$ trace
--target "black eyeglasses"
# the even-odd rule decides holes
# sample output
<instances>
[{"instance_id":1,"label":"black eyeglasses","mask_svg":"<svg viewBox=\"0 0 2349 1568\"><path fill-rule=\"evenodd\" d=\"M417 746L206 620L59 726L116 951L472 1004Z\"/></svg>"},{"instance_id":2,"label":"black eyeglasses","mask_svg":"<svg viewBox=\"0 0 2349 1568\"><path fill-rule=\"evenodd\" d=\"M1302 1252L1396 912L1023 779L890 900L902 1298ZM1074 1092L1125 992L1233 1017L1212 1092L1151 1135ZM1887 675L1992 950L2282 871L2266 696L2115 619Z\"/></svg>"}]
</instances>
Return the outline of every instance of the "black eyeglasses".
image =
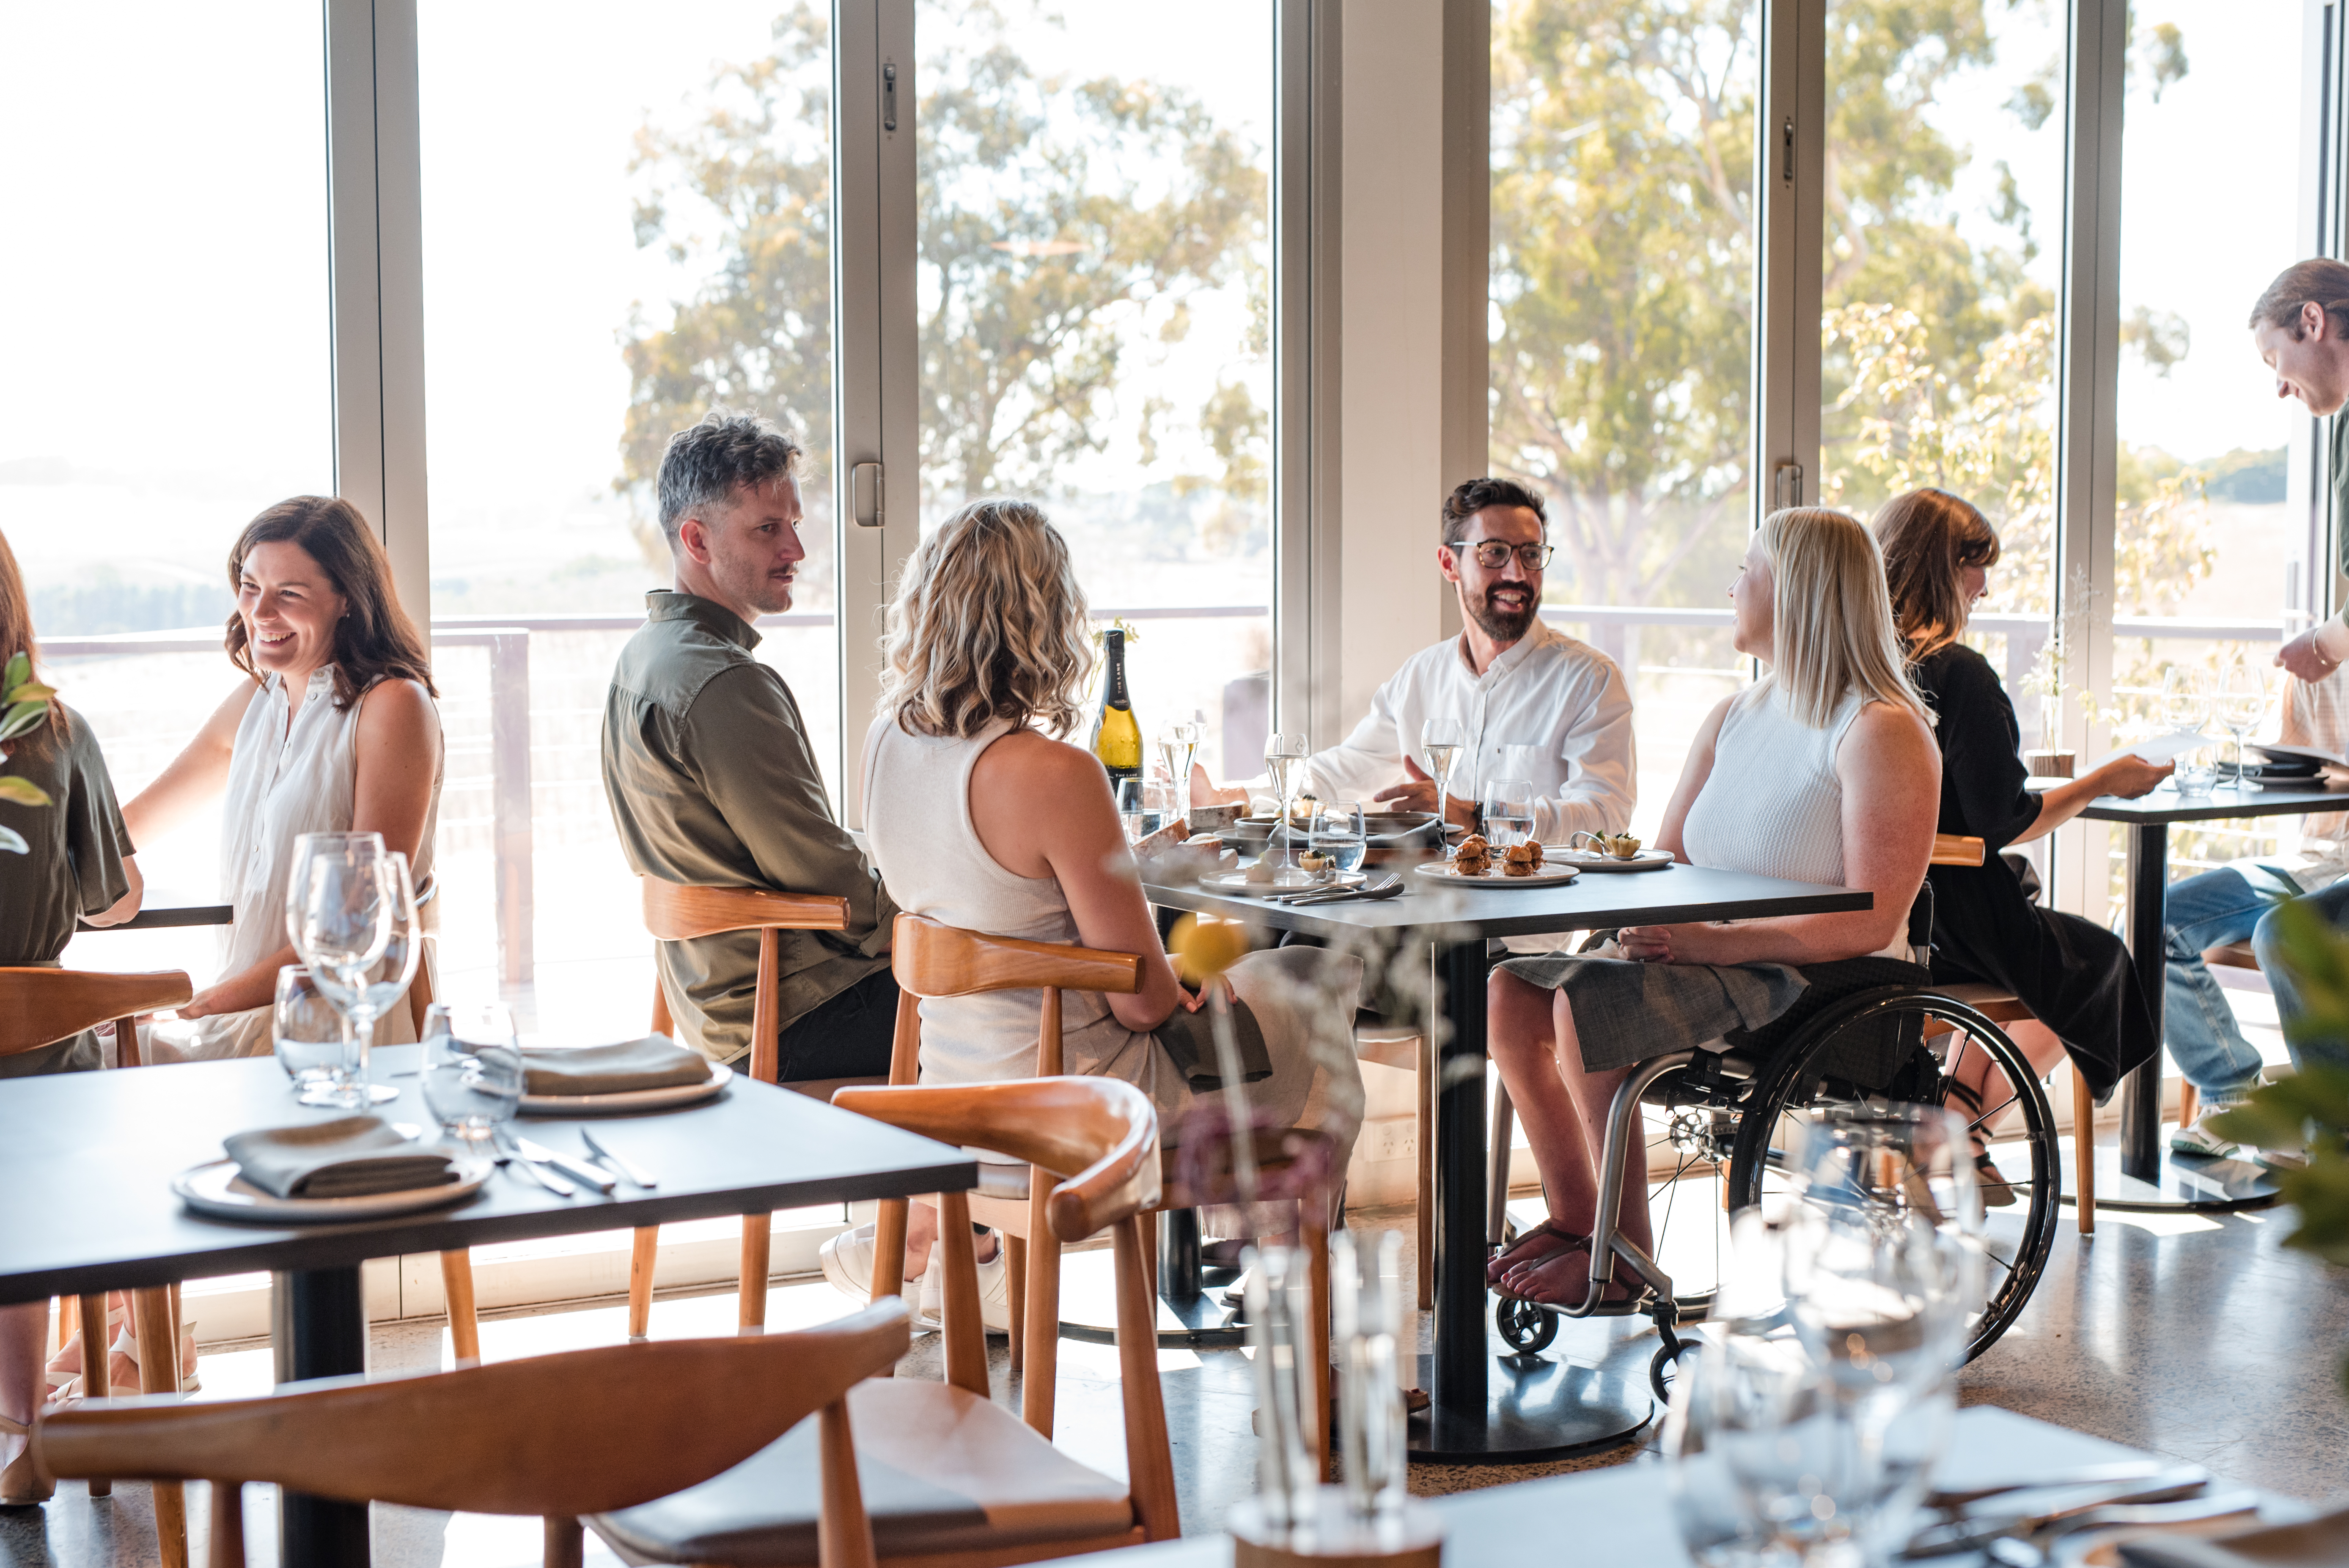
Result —
<instances>
[{"instance_id":1,"label":"black eyeglasses","mask_svg":"<svg viewBox=\"0 0 2349 1568\"><path fill-rule=\"evenodd\" d=\"M1554 555L1555 547L1544 543L1526 543L1512 547L1504 541L1455 542L1450 547L1459 551L1472 550L1479 565L1488 570L1501 570L1513 553L1526 571L1544 570Z\"/></svg>"}]
</instances>

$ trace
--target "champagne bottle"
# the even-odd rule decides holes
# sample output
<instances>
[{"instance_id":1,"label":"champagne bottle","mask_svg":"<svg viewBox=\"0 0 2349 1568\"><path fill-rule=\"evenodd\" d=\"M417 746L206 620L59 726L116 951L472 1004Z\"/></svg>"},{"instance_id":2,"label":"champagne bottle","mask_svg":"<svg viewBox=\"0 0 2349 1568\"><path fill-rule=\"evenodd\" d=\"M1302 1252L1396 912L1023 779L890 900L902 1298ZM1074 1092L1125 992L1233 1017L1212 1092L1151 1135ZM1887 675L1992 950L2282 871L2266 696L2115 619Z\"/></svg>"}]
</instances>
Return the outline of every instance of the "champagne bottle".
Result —
<instances>
[{"instance_id":1,"label":"champagne bottle","mask_svg":"<svg viewBox=\"0 0 2349 1568\"><path fill-rule=\"evenodd\" d=\"M1125 631L1113 627L1104 634L1107 665L1102 698L1090 748L1109 774L1113 792L1119 781L1142 778L1143 755L1140 727L1133 713L1127 689L1124 662Z\"/></svg>"}]
</instances>

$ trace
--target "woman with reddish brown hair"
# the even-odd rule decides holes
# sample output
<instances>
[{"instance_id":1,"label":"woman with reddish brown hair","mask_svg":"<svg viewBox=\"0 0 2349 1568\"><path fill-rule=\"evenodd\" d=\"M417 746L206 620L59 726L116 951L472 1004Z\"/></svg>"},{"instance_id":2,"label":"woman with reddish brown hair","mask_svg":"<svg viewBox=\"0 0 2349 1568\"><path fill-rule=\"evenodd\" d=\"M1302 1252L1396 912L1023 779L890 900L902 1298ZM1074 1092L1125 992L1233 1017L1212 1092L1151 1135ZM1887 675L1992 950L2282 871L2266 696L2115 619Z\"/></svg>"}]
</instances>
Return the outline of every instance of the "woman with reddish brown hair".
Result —
<instances>
[{"instance_id":1,"label":"woman with reddish brown hair","mask_svg":"<svg viewBox=\"0 0 2349 1568\"><path fill-rule=\"evenodd\" d=\"M266 509L243 530L229 554L228 575L238 603L226 626L225 650L241 678L189 745L125 810L134 835L151 840L216 798L222 798L222 895L235 907L218 977L178 1012L200 1026L183 1054L195 1059L261 1054L270 1048L269 1016L278 968L299 962L285 937L284 906L295 838L306 832L378 831L388 850L406 853L419 885L429 877L443 748L424 640L397 601L388 556L355 508L339 497L297 496ZM378 1025L388 1042L413 1038L408 1010L395 1006Z\"/></svg>"}]
</instances>

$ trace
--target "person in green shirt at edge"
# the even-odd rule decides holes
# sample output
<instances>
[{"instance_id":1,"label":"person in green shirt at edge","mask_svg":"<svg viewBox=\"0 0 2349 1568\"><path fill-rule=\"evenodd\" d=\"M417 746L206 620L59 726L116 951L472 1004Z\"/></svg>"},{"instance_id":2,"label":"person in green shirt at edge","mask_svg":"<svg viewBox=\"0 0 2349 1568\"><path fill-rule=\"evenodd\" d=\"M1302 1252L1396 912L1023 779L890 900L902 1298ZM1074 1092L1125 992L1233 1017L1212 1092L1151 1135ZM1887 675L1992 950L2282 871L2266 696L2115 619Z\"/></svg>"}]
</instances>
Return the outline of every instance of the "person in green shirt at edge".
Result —
<instances>
[{"instance_id":1,"label":"person in green shirt at edge","mask_svg":"<svg viewBox=\"0 0 2349 1568\"><path fill-rule=\"evenodd\" d=\"M719 409L669 439L657 477L658 520L674 561L674 588L647 593L647 621L621 651L607 696L600 745L604 785L630 869L670 882L836 895L849 901L843 932L783 931L779 934L779 1077L785 1082L883 1076L888 1073L898 992L888 965L895 905L832 809L794 695L780 672L755 658L757 617L788 610L803 550L796 445L771 421ZM746 931L656 945L659 983L680 1039L713 1060L748 1065L757 972L758 933Z\"/></svg>"},{"instance_id":2,"label":"person in green shirt at edge","mask_svg":"<svg viewBox=\"0 0 2349 1568\"><path fill-rule=\"evenodd\" d=\"M2298 853L2267 861L2244 860L2176 881L2168 890L2165 923L2166 974L2165 1042L2182 1076L2200 1092L2201 1115L2171 1135L2176 1152L2209 1157L2246 1156L2271 1164L2298 1162L2295 1153L2241 1149L2211 1130L2211 1119L2240 1103L2263 1080L2262 1057L2246 1037L2200 955L2206 949L2248 939L2273 991L2293 1061L2349 1062L2349 1042L2294 1038L2304 1007L2279 951L2274 908L2283 898L2302 897L2337 926L2349 926L2349 878L2343 877L2349 817L2330 813L2303 819ZM2269 285L2250 314L2254 348L2275 375L2277 397L2299 398L2313 417L2332 418L2328 468L2343 544L2343 570L2349 573L2349 417L2340 413L2349 399L2349 263L2318 257L2290 266ZM2284 644L2274 660L2300 683L2287 695L2284 739L2336 749L2349 738L2347 677L2334 679L2349 652L2349 616L2327 620Z\"/></svg>"}]
</instances>

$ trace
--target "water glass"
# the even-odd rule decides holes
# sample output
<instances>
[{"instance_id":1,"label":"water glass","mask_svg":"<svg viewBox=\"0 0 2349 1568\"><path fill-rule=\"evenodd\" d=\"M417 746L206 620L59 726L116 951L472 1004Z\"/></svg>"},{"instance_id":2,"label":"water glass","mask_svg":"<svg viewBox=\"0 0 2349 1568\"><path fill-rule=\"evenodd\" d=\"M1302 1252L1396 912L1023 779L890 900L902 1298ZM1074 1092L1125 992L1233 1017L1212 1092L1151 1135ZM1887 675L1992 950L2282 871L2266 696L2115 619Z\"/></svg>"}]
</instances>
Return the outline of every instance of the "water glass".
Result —
<instances>
[{"instance_id":1,"label":"water glass","mask_svg":"<svg viewBox=\"0 0 2349 1568\"><path fill-rule=\"evenodd\" d=\"M421 1088L426 1105L448 1136L476 1145L491 1140L498 1126L513 1119L523 1088L524 1068L511 1014L503 1004L434 1004L428 1008L422 1044Z\"/></svg>"},{"instance_id":2,"label":"water glass","mask_svg":"<svg viewBox=\"0 0 2349 1568\"><path fill-rule=\"evenodd\" d=\"M1331 1236L1340 1449L1347 1457L1345 1477L1348 1508L1359 1521L1370 1522L1399 1515L1407 1494L1407 1410L1400 1385L1398 1350L1401 1329L1400 1234L1383 1231L1359 1253L1351 1233L1341 1231Z\"/></svg>"},{"instance_id":3,"label":"water glass","mask_svg":"<svg viewBox=\"0 0 2349 1568\"><path fill-rule=\"evenodd\" d=\"M1144 836L1149 830L1144 807L1144 783L1139 777L1116 780L1115 790L1116 805L1126 841L1131 844Z\"/></svg>"},{"instance_id":4,"label":"water glass","mask_svg":"<svg viewBox=\"0 0 2349 1568\"><path fill-rule=\"evenodd\" d=\"M1309 839L1312 852L1330 859L1338 872L1350 872L1361 869L1367 847L1363 809L1359 801L1342 800L1325 803L1316 816Z\"/></svg>"},{"instance_id":5,"label":"water glass","mask_svg":"<svg viewBox=\"0 0 2349 1568\"><path fill-rule=\"evenodd\" d=\"M2174 788L2182 799L2206 799L2212 795L2220 773L2212 751L2208 748L2199 748L2182 755L2177 759L2173 779Z\"/></svg>"},{"instance_id":6,"label":"water glass","mask_svg":"<svg viewBox=\"0 0 2349 1568\"><path fill-rule=\"evenodd\" d=\"M1527 779L1496 779L1487 786L1484 802L1484 836L1495 850L1504 850L1530 839L1533 826L1533 787Z\"/></svg>"},{"instance_id":7,"label":"water glass","mask_svg":"<svg viewBox=\"0 0 2349 1568\"><path fill-rule=\"evenodd\" d=\"M299 965L285 965L278 970L272 1016L272 1037L275 1057L295 1086L298 1097L325 1091L344 1057L344 1032L341 1016L316 985L306 969Z\"/></svg>"},{"instance_id":8,"label":"water glass","mask_svg":"<svg viewBox=\"0 0 2349 1568\"><path fill-rule=\"evenodd\" d=\"M1832 1399L1799 1343L1785 1330L1767 1336L1708 1326L1697 1355L1682 1361L1661 1435L1673 1518L1692 1559L1703 1568L1752 1568L1764 1563L1830 1562L1847 1550L1850 1524L1837 1501L1848 1492L1852 1450Z\"/></svg>"}]
</instances>

